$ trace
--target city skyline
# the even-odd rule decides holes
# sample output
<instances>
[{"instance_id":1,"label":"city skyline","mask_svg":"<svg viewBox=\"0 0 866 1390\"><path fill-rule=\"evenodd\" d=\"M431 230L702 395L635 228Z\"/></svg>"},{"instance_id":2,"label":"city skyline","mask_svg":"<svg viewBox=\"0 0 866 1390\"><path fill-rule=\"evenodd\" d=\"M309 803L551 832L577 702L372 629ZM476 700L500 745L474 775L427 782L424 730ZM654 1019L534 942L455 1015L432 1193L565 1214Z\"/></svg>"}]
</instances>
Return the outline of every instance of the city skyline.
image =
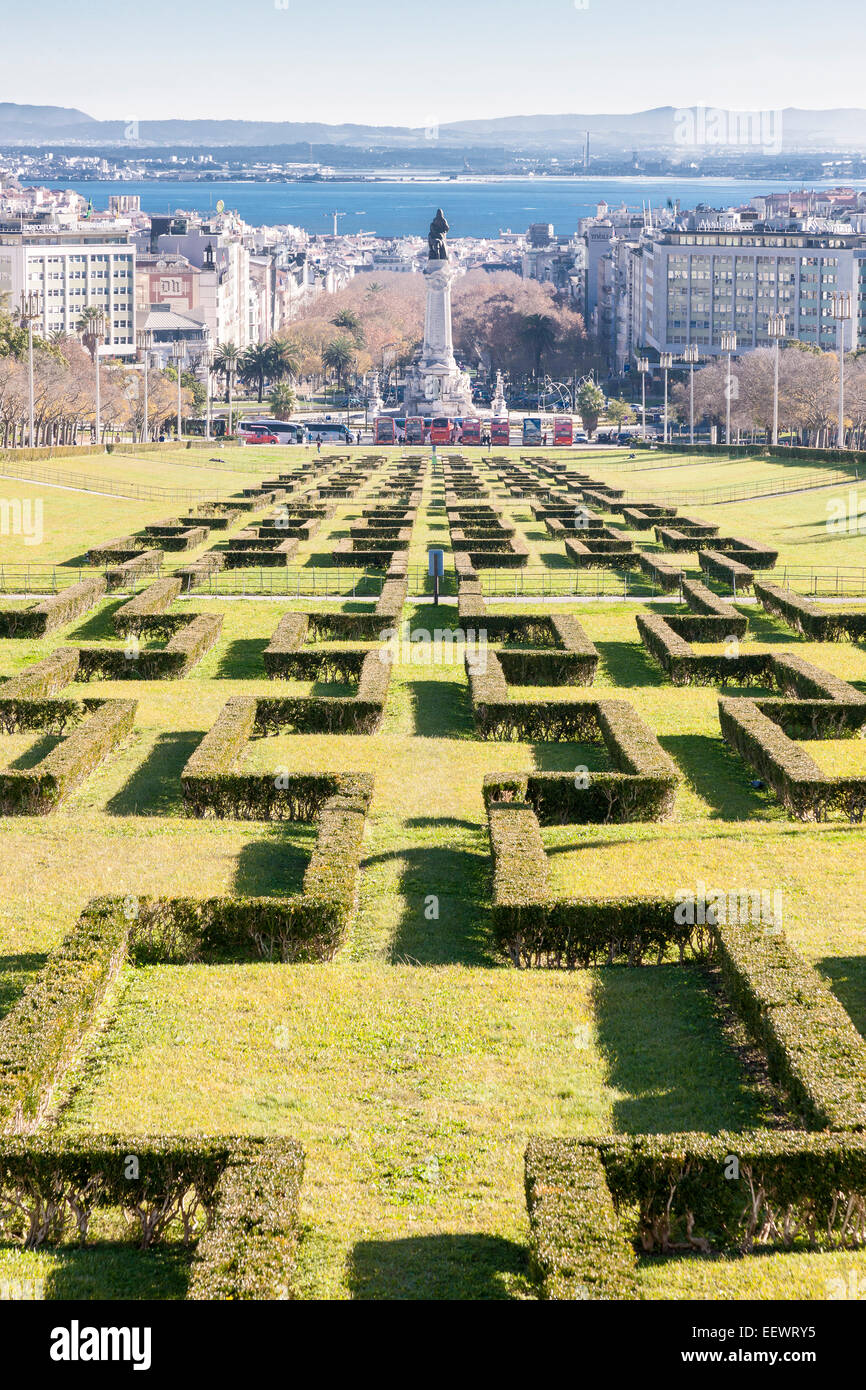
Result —
<instances>
[{"instance_id":1,"label":"city skyline","mask_svg":"<svg viewBox=\"0 0 866 1390\"><path fill-rule=\"evenodd\" d=\"M672 0L661 24L658 9L629 0L541 0L530 10L513 0L464 7L453 0L442 0L435 14L374 0L361 10L339 2L307 8L293 0L266 0L243 11L243 34L237 32L238 9L221 0L180 9L157 0L148 9L146 27L138 16L99 0L83 15L54 0L40 8L55 41L40 57L38 83L29 64L5 74L5 101L75 107L98 119L229 119L344 122L429 128L432 124L527 114L638 111L664 105L708 105L733 110L776 110L793 105L810 109L856 107L863 102L858 50L853 45L834 49L831 62L815 64L815 14L802 0L772 0L758 12L744 0L733 0L723 11ZM26 52L32 41L32 20L21 11L7 17L4 28L9 50ZM834 10L839 31L860 17L853 0L838 0ZM92 66L95 42L103 55L98 71Z\"/></svg>"}]
</instances>

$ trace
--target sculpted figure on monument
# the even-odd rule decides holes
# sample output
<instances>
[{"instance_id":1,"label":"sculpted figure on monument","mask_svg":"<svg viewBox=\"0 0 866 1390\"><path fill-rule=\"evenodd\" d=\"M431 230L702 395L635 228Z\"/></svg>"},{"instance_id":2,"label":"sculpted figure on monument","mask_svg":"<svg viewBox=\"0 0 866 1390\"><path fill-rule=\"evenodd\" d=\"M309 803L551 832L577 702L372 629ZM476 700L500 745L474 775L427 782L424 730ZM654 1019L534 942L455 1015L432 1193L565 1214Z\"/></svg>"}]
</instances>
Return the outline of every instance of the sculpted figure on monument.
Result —
<instances>
[{"instance_id":1,"label":"sculpted figure on monument","mask_svg":"<svg viewBox=\"0 0 866 1390\"><path fill-rule=\"evenodd\" d=\"M446 234L449 230L449 226L440 207L430 225L428 237L429 259L434 260L447 260Z\"/></svg>"}]
</instances>

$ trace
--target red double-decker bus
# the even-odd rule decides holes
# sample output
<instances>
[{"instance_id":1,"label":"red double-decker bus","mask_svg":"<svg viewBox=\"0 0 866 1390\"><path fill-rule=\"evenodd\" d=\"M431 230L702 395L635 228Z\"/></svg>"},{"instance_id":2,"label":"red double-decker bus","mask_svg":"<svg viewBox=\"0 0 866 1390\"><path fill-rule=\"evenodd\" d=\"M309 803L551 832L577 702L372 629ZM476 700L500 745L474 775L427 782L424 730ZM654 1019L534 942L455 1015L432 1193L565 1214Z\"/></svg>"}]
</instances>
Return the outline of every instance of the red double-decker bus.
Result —
<instances>
[{"instance_id":1,"label":"red double-decker bus","mask_svg":"<svg viewBox=\"0 0 866 1390\"><path fill-rule=\"evenodd\" d=\"M378 417L375 422L375 442L378 444L395 444L397 441L397 434L394 419L389 417Z\"/></svg>"},{"instance_id":2,"label":"red double-decker bus","mask_svg":"<svg viewBox=\"0 0 866 1390\"><path fill-rule=\"evenodd\" d=\"M491 421L490 426L491 444L500 445L508 445L510 441L510 425L508 419L496 419Z\"/></svg>"},{"instance_id":3,"label":"red double-decker bus","mask_svg":"<svg viewBox=\"0 0 866 1390\"><path fill-rule=\"evenodd\" d=\"M481 424L480 420L474 419L468 419L463 422L460 438L460 442L465 445L481 445Z\"/></svg>"},{"instance_id":4,"label":"red double-decker bus","mask_svg":"<svg viewBox=\"0 0 866 1390\"><path fill-rule=\"evenodd\" d=\"M555 446L564 446L568 447L572 445L574 441L574 433L573 422L570 417L555 417L553 431L553 441Z\"/></svg>"},{"instance_id":5,"label":"red double-decker bus","mask_svg":"<svg viewBox=\"0 0 866 1390\"><path fill-rule=\"evenodd\" d=\"M414 445L423 444L425 440L425 423L423 417L407 417L405 428L405 443L409 445Z\"/></svg>"},{"instance_id":6,"label":"red double-decker bus","mask_svg":"<svg viewBox=\"0 0 866 1390\"><path fill-rule=\"evenodd\" d=\"M434 417L431 424L430 435L430 442L434 444L450 444L454 442L456 432L456 428L453 420L447 417Z\"/></svg>"}]
</instances>

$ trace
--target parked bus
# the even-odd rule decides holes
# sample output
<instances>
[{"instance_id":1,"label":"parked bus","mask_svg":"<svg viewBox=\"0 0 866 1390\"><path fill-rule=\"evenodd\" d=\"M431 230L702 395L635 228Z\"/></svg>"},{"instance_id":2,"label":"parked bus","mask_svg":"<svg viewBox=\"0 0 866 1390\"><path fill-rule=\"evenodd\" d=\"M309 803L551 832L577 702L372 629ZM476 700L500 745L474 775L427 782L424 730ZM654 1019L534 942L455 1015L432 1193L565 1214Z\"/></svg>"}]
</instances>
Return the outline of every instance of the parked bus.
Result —
<instances>
[{"instance_id":1,"label":"parked bus","mask_svg":"<svg viewBox=\"0 0 866 1390\"><path fill-rule=\"evenodd\" d=\"M430 441L434 444L450 444L454 442L456 434L455 422L447 417L434 417L431 424Z\"/></svg>"},{"instance_id":2,"label":"parked bus","mask_svg":"<svg viewBox=\"0 0 866 1390\"><path fill-rule=\"evenodd\" d=\"M350 428L343 423L334 421L306 421L305 426L309 442L315 443L320 437L323 443L354 443L354 437Z\"/></svg>"},{"instance_id":3,"label":"parked bus","mask_svg":"<svg viewBox=\"0 0 866 1390\"><path fill-rule=\"evenodd\" d=\"M405 428L405 441L407 445L416 445L423 444L425 440L425 425L423 417L407 417Z\"/></svg>"},{"instance_id":4,"label":"parked bus","mask_svg":"<svg viewBox=\"0 0 866 1390\"><path fill-rule=\"evenodd\" d=\"M571 447L574 441L574 435L573 422L571 417L564 417L558 416L554 418L553 435L553 445Z\"/></svg>"},{"instance_id":5,"label":"parked bus","mask_svg":"<svg viewBox=\"0 0 866 1390\"><path fill-rule=\"evenodd\" d=\"M238 431L248 434L270 434L275 436L280 444L289 444L302 443L304 439L304 428L303 423L274 420L262 418L240 420L237 427Z\"/></svg>"},{"instance_id":6,"label":"parked bus","mask_svg":"<svg viewBox=\"0 0 866 1390\"><path fill-rule=\"evenodd\" d=\"M510 425L508 419L493 419L490 424L491 445L508 445L510 441Z\"/></svg>"},{"instance_id":7,"label":"parked bus","mask_svg":"<svg viewBox=\"0 0 866 1390\"><path fill-rule=\"evenodd\" d=\"M205 437L208 432L206 416L183 419L183 433L194 436ZM213 438L223 438L226 434L227 419L220 416L211 416L209 435Z\"/></svg>"},{"instance_id":8,"label":"parked bus","mask_svg":"<svg viewBox=\"0 0 866 1390\"><path fill-rule=\"evenodd\" d=\"M375 442L378 444L393 444L397 443L397 432L394 419L390 417L377 417L375 421Z\"/></svg>"},{"instance_id":9,"label":"parked bus","mask_svg":"<svg viewBox=\"0 0 866 1390\"><path fill-rule=\"evenodd\" d=\"M523 445L541 446L543 443L543 434L542 421L541 417L524 417L523 424Z\"/></svg>"},{"instance_id":10,"label":"parked bus","mask_svg":"<svg viewBox=\"0 0 866 1390\"><path fill-rule=\"evenodd\" d=\"M468 419L463 421L460 437L460 443L467 445L481 445L481 422L477 419Z\"/></svg>"}]
</instances>

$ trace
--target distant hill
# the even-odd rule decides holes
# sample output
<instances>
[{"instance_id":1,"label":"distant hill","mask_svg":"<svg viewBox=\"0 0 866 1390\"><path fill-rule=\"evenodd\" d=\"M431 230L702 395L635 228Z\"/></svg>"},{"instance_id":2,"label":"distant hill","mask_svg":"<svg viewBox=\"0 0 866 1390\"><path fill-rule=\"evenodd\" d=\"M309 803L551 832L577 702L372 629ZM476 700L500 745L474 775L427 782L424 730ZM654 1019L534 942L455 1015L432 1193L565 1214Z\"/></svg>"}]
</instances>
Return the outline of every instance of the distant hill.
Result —
<instances>
[{"instance_id":1,"label":"distant hill","mask_svg":"<svg viewBox=\"0 0 866 1390\"><path fill-rule=\"evenodd\" d=\"M676 139L678 111L671 105L633 113L525 115L445 123L439 127L439 141L451 148L492 147L519 150L573 151L581 147L588 131L594 153L651 149L683 151ZM148 146L259 147L311 143L317 146L349 146L376 149L424 146L425 130L395 126L202 119L198 120L141 120L137 127L137 142ZM131 145L127 121L98 121L78 109L0 103L0 145L33 144ZM780 113L781 123L771 114L772 129L781 128L781 147L786 150L866 149L866 109L850 108L812 111L790 107Z\"/></svg>"}]
</instances>

